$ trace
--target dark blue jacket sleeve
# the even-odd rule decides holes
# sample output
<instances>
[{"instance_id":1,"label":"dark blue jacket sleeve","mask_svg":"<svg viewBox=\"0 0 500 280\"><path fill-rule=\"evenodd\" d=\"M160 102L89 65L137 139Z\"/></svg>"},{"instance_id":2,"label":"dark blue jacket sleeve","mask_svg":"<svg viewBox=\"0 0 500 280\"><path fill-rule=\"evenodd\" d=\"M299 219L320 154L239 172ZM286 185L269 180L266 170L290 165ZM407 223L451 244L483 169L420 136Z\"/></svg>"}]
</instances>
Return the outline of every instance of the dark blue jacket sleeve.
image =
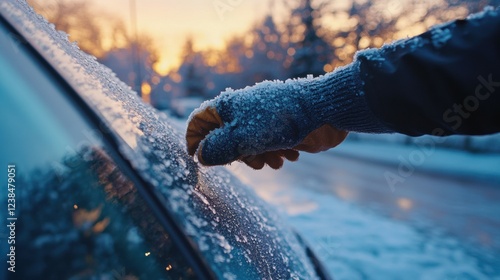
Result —
<instances>
[{"instance_id":1,"label":"dark blue jacket sleeve","mask_svg":"<svg viewBox=\"0 0 500 280\"><path fill-rule=\"evenodd\" d=\"M370 108L379 119L394 131L415 136L426 134L440 135L461 134L479 135L500 132L500 10L491 9L462 20L457 20L444 25L434 27L421 35L385 46L380 49L371 49L359 52L356 58L360 63L360 73L366 99Z\"/></svg>"}]
</instances>

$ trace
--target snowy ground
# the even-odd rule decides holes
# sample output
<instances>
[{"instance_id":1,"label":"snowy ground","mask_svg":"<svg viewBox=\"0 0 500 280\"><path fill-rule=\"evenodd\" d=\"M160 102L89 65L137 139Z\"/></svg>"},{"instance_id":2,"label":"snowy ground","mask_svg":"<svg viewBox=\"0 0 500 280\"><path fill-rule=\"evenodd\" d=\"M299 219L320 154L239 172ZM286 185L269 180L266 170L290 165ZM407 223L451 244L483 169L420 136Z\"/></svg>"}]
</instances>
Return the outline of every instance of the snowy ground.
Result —
<instances>
[{"instance_id":1,"label":"snowy ground","mask_svg":"<svg viewBox=\"0 0 500 280\"><path fill-rule=\"evenodd\" d=\"M283 169L276 171L266 168L260 171L254 171L241 164L234 164L229 167L241 180L254 188L258 194L281 210L291 223L307 240L331 273L337 279L500 279L500 155L477 155L447 150L435 149L430 153L417 147L407 147L387 144L360 142L346 142L334 150L314 155L302 154L298 162L285 164ZM396 181L388 181L387 174L392 174ZM425 156L421 160L416 151Z\"/></svg>"}]
</instances>

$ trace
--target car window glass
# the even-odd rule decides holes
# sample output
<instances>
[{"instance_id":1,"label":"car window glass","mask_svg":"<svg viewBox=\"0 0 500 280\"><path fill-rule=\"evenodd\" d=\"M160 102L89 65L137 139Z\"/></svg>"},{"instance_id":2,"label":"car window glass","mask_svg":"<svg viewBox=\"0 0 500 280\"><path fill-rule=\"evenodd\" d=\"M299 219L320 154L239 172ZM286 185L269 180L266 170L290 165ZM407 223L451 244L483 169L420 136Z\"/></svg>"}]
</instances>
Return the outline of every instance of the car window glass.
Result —
<instances>
[{"instance_id":1,"label":"car window glass","mask_svg":"<svg viewBox=\"0 0 500 280\"><path fill-rule=\"evenodd\" d=\"M170 237L157 220L133 184L110 157L97 130L90 126L75 106L67 100L61 87L42 70L26 52L24 46L15 42L16 37L0 27L0 112L2 120L0 124L0 179L3 187L0 193L1 220L8 226L2 226L0 231L2 274L12 279L185 279L195 278L194 273Z\"/></svg>"}]
</instances>

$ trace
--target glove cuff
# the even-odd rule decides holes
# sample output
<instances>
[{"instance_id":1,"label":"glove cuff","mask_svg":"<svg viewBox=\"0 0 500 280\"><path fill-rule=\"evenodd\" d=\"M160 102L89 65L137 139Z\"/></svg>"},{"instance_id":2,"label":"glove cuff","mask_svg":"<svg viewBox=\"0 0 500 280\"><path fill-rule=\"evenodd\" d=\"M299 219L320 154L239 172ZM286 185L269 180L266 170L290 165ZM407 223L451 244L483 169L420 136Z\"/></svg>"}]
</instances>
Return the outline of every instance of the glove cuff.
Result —
<instances>
[{"instance_id":1,"label":"glove cuff","mask_svg":"<svg viewBox=\"0 0 500 280\"><path fill-rule=\"evenodd\" d=\"M336 70L319 77L308 80L311 82L305 84L304 98L309 103L307 107L308 111L307 115L311 117L311 121L316 122L322 122L318 126L327 123L339 129L350 131L370 133L382 133L395 132L376 117L369 107L363 92L363 83L360 77L360 62L356 61L346 66L337 68Z\"/></svg>"}]
</instances>

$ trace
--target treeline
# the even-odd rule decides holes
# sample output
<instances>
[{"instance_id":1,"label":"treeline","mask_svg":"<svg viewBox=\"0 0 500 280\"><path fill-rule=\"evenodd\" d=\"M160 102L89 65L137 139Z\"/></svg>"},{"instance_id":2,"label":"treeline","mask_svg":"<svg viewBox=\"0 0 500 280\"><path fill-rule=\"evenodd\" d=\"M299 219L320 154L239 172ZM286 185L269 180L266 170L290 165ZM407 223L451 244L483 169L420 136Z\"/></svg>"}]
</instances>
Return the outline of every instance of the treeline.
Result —
<instances>
[{"instance_id":1,"label":"treeline","mask_svg":"<svg viewBox=\"0 0 500 280\"><path fill-rule=\"evenodd\" d=\"M308 0L283 1L286 11L280 10L280 18L286 19L277 22L271 10L250 29L229 39L224 49L195 51L196 38L187 38L182 53L182 63L178 68L163 76L156 72L153 66L158 60L158 53L155 47L154 37L143 33L137 38L128 33L123 22L112 15L97 11L91 6L91 2L83 0L29 0L36 10L43 15L59 29L70 34L70 39L75 40L83 50L94 55L116 73L118 77L142 94L148 102L160 109L172 108L173 103L183 97L212 98L227 87L241 88L263 80L284 79L294 77L303 77L309 74L316 76L331 71L336 67L350 63L356 50L373 47L379 47L388 42L421 33L433 25L480 11L487 5L499 6L500 0L478 0L474 1L456 0L351 0L342 1Z\"/></svg>"},{"instance_id":2,"label":"treeline","mask_svg":"<svg viewBox=\"0 0 500 280\"><path fill-rule=\"evenodd\" d=\"M379 47L387 42L421 33L433 25L457 18L482 10L487 5L499 6L500 1L424 0L397 0L393 1L381 0L364 1L358 0L346 1L344 6L338 6L332 1L297 0L288 6L286 21L277 22L271 12L258 22L250 30L228 40L225 50L212 50L194 51L193 46L196 42L196 38L190 38L186 41L181 64L179 68L152 84L151 103L158 108L168 108L180 97L197 97L207 99L215 96L227 87L240 88L265 80L284 79L294 77L304 77L309 74L316 76L331 71L336 67L350 63L356 50L372 47Z\"/></svg>"},{"instance_id":3,"label":"treeline","mask_svg":"<svg viewBox=\"0 0 500 280\"><path fill-rule=\"evenodd\" d=\"M78 41L80 48L96 57L115 72L118 77L142 94L144 99L159 109L184 117L203 100L214 97L227 87L240 88L265 80L283 79L311 74L316 76L331 71L336 67L351 62L354 54L359 49L379 47L388 42L422 33L433 25L481 11L486 5L499 6L500 0L349 0L343 1L307 0L283 1L288 16L279 15L286 20L277 21L274 12L270 11L251 28L229 39L222 50L210 49L195 51L196 38L187 38L182 53L182 62L178 68L163 76L156 72L153 66L158 60L154 37L142 34L138 37L131 36L127 31L123 22L112 15L97 11L86 0L28 0L34 7L60 30L67 32L72 40ZM485 137L452 137L440 145L477 152L498 151L498 134ZM356 139L412 144L413 139L400 135L357 135Z\"/></svg>"}]
</instances>

